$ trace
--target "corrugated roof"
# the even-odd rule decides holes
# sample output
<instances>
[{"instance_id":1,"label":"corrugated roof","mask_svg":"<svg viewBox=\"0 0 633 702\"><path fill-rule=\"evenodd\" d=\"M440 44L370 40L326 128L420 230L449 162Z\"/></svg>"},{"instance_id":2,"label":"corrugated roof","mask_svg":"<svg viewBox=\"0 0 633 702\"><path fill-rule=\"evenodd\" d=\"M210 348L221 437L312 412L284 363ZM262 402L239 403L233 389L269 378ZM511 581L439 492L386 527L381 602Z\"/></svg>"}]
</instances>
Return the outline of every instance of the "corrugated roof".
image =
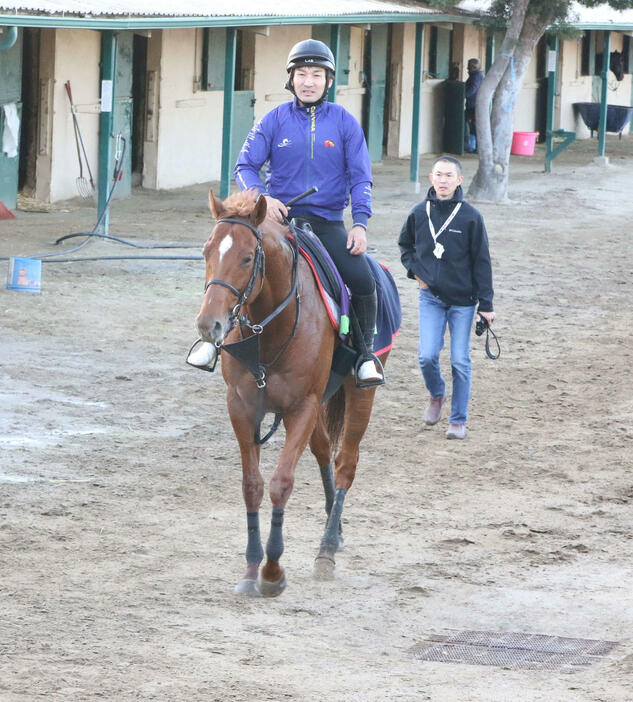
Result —
<instances>
[{"instance_id":1,"label":"corrugated roof","mask_svg":"<svg viewBox=\"0 0 633 702\"><path fill-rule=\"evenodd\" d=\"M620 11L613 8L606 4L591 8L585 7L574 1L571 7L571 15L570 19L572 23L584 26L587 25L613 25L614 29L618 25L628 25L633 24L633 10L624 10Z\"/></svg>"},{"instance_id":2,"label":"corrugated roof","mask_svg":"<svg viewBox=\"0 0 633 702\"><path fill-rule=\"evenodd\" d=\"M0 0L0 13L12 12L33 14L90 16L97 17L109 16L144 17L158 16L177 17L200 17L265 16L278 17L307 15L314 16L373 14L381 13L412 14L439 14L438 10L427 7L411 0L319 0L318 6L309 8L287 0L215 0L113 0L18 0L10 2ZM459 14L458 10L450 14Z\"/></svg>"}]
</instances>

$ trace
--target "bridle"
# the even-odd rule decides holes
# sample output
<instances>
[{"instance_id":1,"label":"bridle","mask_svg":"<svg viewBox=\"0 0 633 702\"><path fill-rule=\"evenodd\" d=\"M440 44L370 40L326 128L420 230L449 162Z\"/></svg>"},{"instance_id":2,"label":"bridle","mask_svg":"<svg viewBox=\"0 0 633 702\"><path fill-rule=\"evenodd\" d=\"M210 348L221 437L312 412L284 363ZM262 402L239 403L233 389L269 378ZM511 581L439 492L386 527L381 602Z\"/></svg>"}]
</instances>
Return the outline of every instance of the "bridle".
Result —
<instances>
[{"instance_id":1,"label":"bridle","mask_svg":"<svg viewBox=\"0 0 633 702\"><path fill-rule=\"evenodd\" d=\"M237 303L233 308L229 316L229 321L232 327L240 318L239 314L242 306L246 303L253 290L258 275L261 275L260 291L263 286L265 274L265 257L263 249L261 245L262 239L261 231L250 224L250 223L243 220L231 218L224 218L217 220L217 224L224 223L238 224L247 227L253 233L257 240L254 263L250 278L243 292L241 292L231 284L221 279L213 279L205 283L204 291L205 295L210 286L214 284L223 286L230 290L238 299Z\"/></svg>"},{"instance_id":2,"label":"bridle","mask_svg":"<svg viewBox=\"0 0 633 702\"><path fill-rule=\"evenodd\" d=\"M257 278L261 276L260 292L263 286L265 275L265 255L262 245L262 235L260 230L244 220L231 218L221 218L216 223L226 223L237 224L247 227L257 239L257 246L251 275L243 293L232 284L220 279L213 279L205 283L204 294L212 284L220 285L230 290L238 299L229 316L231 327L238 324L241 332L245 326L252 331L252 335L230 344L215 342L217 352L212 366L204 370L214 371L221 348L244 365L253 375L258 388L258 394L255 421L254 438L255 443L260 445L266 442L278 428L282 417L281 413L276 413L272 427L263 438L260 434L261 423L265 414L264 390L266 386L266 372L283 354L296 335L300 313L300 297L298 291L298 248L295 239L286 239L292 250L293 255L292 284L290 292L278 306L261 322L253 324L249 319L247 314L240 314L241 308L245 305L255 286ZM294 297L296 303L294 324L290 334L272 360L265 363L261 361L259 340L265 326L282 312Z\"/></svg>"}]
</instances>

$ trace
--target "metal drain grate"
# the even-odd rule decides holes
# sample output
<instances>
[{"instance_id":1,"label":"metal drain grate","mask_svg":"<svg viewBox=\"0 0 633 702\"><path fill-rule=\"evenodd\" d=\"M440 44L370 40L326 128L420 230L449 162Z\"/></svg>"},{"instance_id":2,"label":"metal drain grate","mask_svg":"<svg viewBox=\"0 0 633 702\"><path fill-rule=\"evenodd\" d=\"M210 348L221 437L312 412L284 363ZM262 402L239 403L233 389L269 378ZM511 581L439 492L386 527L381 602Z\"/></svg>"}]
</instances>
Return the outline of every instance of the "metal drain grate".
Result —
<instances>
[{"instance_id":1,"label":"metal drain grate","mask_svg":"<svg viewBox=\"0 0 633 702\"><path fill-rule=\"evenodd\" d=\"M463 631L454 634L430 636L425 644L414 649L414 657L419 660L477 665L491 665L511 668L532 669L556 669L568 667L587 666L598 662L618 646L617 642L569 638L537 634L509 633L499 633L483 631Z\"/></svg>"}]
</instances>

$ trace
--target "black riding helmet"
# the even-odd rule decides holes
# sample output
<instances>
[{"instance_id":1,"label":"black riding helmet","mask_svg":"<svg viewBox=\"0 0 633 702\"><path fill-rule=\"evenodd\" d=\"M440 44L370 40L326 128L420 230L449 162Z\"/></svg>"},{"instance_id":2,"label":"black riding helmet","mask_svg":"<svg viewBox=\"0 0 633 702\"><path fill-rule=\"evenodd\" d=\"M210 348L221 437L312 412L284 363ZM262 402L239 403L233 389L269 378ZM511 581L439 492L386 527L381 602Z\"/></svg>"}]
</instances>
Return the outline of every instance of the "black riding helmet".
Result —
<instances>
[{"instance_id":1,"label":"black riding helmet","mask_svg":"<svg viewBox=\"0 0 633 702\"><path fill-rule=\"evenodd\" d=\"M319 66L333 72L335 71L335 62L334 57L330 49L323 42L313 39L309 39L296 43L290 51L288 56L286 69L289 74L295 68L302 65Z\"/></svg>"},{"instance_id":2,"label":"black riding helmet","mask_svg":"<svg viewBox=\"0 0 633 702\"><path fill-rule=\"evenodd\" d=\"M313 39L309 39L296 43L289 52L286 69L289 74L289 79L284 87L294 94L293 77L294 69L301 66L315 66L324 68L328 78L333 76L335 71L335 62L334 57L330 49L323 42ZM328 88L326 87L324 93L321 97L315 104L322 102L327 96Z\"/></svg>"}]
</instances>

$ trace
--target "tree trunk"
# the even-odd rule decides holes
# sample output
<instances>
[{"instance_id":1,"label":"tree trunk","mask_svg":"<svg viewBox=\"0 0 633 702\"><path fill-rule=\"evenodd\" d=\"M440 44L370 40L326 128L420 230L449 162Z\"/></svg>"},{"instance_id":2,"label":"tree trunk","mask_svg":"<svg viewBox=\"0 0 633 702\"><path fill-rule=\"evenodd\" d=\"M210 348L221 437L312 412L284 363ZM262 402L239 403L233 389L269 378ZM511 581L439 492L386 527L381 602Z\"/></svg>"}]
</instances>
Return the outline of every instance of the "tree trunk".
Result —
<instances>
[{"instance_id":1,"label":"tree trunk","mask_svg":"<svg viewBox=\"0 0 633 702\"><path fill-rule=\"evenodd\" d=\"M528 14L529 0L517 0L510 23L499 53L484 80L478 93L476 107L477 143L479 158L478 169L468 191L469 199L499 202L507 200L510 152L512 139L515 103L536 45L549 23L550 18L534 14Z\"/></svg>"}]
</instances>

